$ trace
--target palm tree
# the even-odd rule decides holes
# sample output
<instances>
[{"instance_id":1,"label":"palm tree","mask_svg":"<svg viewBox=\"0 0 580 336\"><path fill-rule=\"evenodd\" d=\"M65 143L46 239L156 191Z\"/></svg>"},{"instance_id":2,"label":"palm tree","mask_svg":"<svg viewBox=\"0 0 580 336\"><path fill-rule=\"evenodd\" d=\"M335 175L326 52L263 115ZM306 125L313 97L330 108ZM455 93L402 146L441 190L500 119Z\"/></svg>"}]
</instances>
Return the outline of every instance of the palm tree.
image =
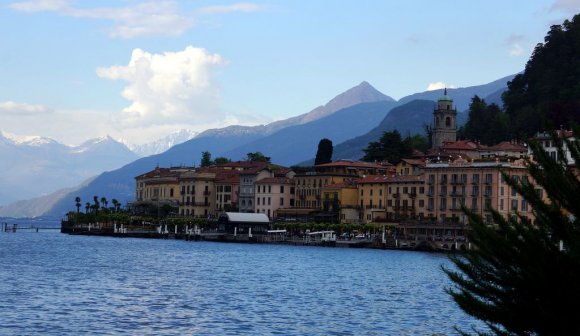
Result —
<instances>
[{"instance_id":1,"label":"palm tree","mask_svg":"<svg viewBox=\"0 0 580 336\"><path fill-rule=\"evenodd\" d=\"M80 211L81 203L81 199L78 195L75 199L75 205L77 209L77 213L81 212Z\"/></svg>"},{"instance_id":2,"label":"palm tree","mask_svg":"<svg viewBox=\"0 0 580 336\"><path fill-rule=\"evenodd\" d=\"M86 212L87 213L88 213L90 208L91 208L91 205L88 201L85 206Z\"/></svg>"},{"instance_id":3,"label":"palm tree","mask_svg":"<svg viewBox=\"0 0 580 336\"><path fill-rule=\"evenodd\" d=\"M119 209L120 204L118 200L116 199L112 199L112 203L115 210L116 211L120 210Z\"/></svg>"},{"instance_id":4,"label":"palm tree","mask_svg":"<svg viewBox=\"0 0 580 336\"><path fill-rule=\"evenodd\" d=\"M103 208L106 209L108 204L108 202L106 198L105 197L101 197L100 202L101 200L101 204L103 204Z\"/></svg>"},{"instance_id":5,"label":"palm tree","mask_svg":"<svg viewBox=\"0 0 580 336\"><path fill-rule=\"evenodd\" d=\"M98 196L94 196L94 205L92 207L94 208L95 212L99 212L98 211L100 207L99 200Z\"/></svg>"}]
</instances>

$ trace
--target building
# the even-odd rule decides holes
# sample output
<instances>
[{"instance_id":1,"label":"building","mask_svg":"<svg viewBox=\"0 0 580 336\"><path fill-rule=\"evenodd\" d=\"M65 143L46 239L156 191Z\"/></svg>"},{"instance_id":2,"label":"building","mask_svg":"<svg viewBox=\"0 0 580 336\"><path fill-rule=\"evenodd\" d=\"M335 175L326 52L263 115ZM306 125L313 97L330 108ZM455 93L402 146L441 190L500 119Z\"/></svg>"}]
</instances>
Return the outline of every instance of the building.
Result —
<instances>
[{"instance_id":1,"label":"building","mask_svg":"<svg viewBox=\"0 0 580 336\"><path fill-rule=\"evenodd\" d=\"M256 213L262 213L267 215L270 219L274 218L277 210L286 207L294 207L295 203L295 190L294 181L292 178L282 177L267 177L257 181L255 189L256 190L254 203L255 205Z\"/></svg>"},{"instance_id":2,"label":"building","mask_svg":"<svg viewBox=\"0 0 580 336\"><path fill-rule=\"evenodd\" d=\"M432 139L432 145L434 149L441 146L446 142L455 142L457 139L457 127L456 123L457 111L453 105L453 101L447 94L447 90L445 87L444 95L439 98L437 106L433 114Z\"/></svg>"},{"instance_id":3,"label":"building","mask_svg":"<svg viewBox=\"0 0 580 336\"><path fill-rule=\"evenodd\" d=\"M322 208L315 214L315 218L319 220L325 221L345 223L360 223L360 218L358 202L358 195L357 180L347 180L341 183L334 183L327 185L321 187L321 202Z\"/></svg>"},{"instance_id":4,"label":"building","mask_svg":"<svg viewBox=\"0 0 580 336\"><path fill-rule=\"evenodd\" d=\"M558 159L559 157L558 151L556 145L552 139L549 133L545 132L537 133L534 140L539 142L543 149L548 152L553 159ZM576 141L572 131L562 130L557 130L556 135L561 139L565 139L571 141ZM575 163L572 157L569 148L564 141L562 145L565 158L569 166ZM532 155L531 148L527 154Z\"/></svg>"},{"instance_id":5,"label":"building","mask_svg":"<svg viewBox=\"0 0 580 336\"><path fill-rule=\"evenodd\" d=\"M490 208L497 209L503 216L510 216L517 211L524 216L531 216L531 210L525 200L506 184L501 174L502 170L512 178L519 179L530 183L523 160L507 161L494 160L483 162L470 162L464 159L458 159L452 162L441 162L427 163L425 170L427 197L426 217L441 223L467 223L467 219L462 210L462 206L482 216L487 222L492 223Z\"/></svg>"},{"instance_id":6,"label":"building","mask_svg":"<svg viewBox=\"0 0 580 336\"><path fill-rule=\"evenodd\" d=\"M399 162L395 166L396 175L417 175L421 174L425 165L425 161L420 159L403 159Z\"/></svg>"},{"instance_id":7,"label":"building","mask_svg":"<svg viewBox=\"0 0 580 336\"><path fill-rule=\"evenodd\" d=\"M216 173L203 169L195 171L190 171L182 173L179 177L179 183L182 199L179 206L179 214L183 216L194 217L202 217L207 218L215 215L216 203L214 196Z\"/></svg>"},{"instance_id":8,"label":"building","mask_svg":"<svg viewBox=\"0 0 580 336\"><path fill-rule=\"evenodd\" d=\"M193 168L164 168L156 167L154 170L135 177L136 183L136 201L128 205L136 212L152 212L159 211L161 207L167 206L173 208L176 212L179 205L180 198L179 189L179 177L183 172L188 171Z\"/></svg>"},{"instance_id":9,"label":"building","mask_svg":"<svg viewBox=\"0 0 580 336\"><path fill-rule=\"evenodd\" d=\"M424 175L402 175L380 176L368 176L362 179L358 182L359 190L359 198L361 213L361 218L363 222L399 221L404 220L422 220L426 215L426 203L425 180Z\"/></svg>"}]
</instances>

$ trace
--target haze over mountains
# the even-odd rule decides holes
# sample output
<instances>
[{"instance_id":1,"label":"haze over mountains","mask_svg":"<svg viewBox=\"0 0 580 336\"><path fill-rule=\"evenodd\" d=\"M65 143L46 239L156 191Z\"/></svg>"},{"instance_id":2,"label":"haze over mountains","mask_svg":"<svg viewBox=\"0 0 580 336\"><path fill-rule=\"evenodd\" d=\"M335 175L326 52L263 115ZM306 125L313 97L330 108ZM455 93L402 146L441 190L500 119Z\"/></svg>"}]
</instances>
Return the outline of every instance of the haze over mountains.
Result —
<instances>
[{"instance_id":1,"label":"haze over mountains","mask_svg":"<svg viewBox=\"0 0 580 336\"><path fill-rule=\"evenodd\" d=\"M138 157L124 145L109 137L88 140L79 146L67 146L52 139L40 137L28 137L20 138L0 131L0 168L3 172L0 176L0 205L53 192L64 187L75 187L85 180L105 171L114 169L134 160Z\"/></svg>"},{"instance_id":2,"label":"haze over mountains","mask_svg":"<svg viewBox=\"0 0 580 336\"><path fill-rule=\"evenodd\" d=\"M405 97L398 101L378 91L365 81L331 100L326 104L301 115L266 125L254 126L234 126L204 131L185 142L174 146L162 153L140 158L118 169L100 175L77 190L53 196L62 199L50 206L41 206L43 199L35 200L36 206L32 207L25 202L20 204L20 210L25 206L37 209L33 216L39 216L38 209L49 209L41 214L52 216L60 216L74 208L74 197L79 196L85 201L91 200L96 195L110 199L115 198L124 204L134 199L134 177L158 166L193 166L199 164L202 151L209 151L213 157L224 156L236 160L243 159L247 153L259 151L272 158L272 162L288 166L309 160L315 155L318 142L321 138L328 138L333 141L335 148L335 159L342 158L359 159L363 148L371 141L376 141L385 130L397 129L403 134L421 133L423 125L431 122L433 108L437 98L442 95L442 90L428 91ZM509 76L488 84L465 88L449 89L449 95L454 99L459 111L466 109L472 96L476 94L482 97L501 93L513 76ZM7 213L6 208L0 210L0 216L8 216L17 212L22 216L26 211L18 211L12 207ZM154 152L152 144L148 151ZM147 153L144 148L140 153Z\"/></svg>"}]
</instances>

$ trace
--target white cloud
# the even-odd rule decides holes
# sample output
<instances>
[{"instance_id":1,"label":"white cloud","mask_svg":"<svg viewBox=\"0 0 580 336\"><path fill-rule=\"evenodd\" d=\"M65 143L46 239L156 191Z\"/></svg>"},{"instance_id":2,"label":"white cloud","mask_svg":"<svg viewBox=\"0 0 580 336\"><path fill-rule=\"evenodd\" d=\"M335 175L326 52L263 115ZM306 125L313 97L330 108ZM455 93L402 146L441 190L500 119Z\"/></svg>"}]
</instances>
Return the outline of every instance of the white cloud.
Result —
<instances>
[{"instance_id":1,"label":"white cloud","mask_svg":"<svg viewBox=\"0 0 580 336\"><path fill-rule=\"evenodd\" d=\"M518 57L523 55L524 48L523 50L522 46L518 43L516 43L512 45L510 50L509 52L510 56Z\"/></svg>"},{"instance_id":2,"label":"white cloud","mask_svg":"<svg viewBox=\"0 0 580 336\"><path fill-rule=\"evenodd\" d=\"M506 39L506 45L509 46L509 55L513 57L519 57L523 55L525 50L523 46L522 45L525 41L526 40L525 36L521 35L513 34Z\"/></svg>"},{"instance_id":3,"label":"white cloud","mask_svg":"<svg viewBox=\"0 0 580 336\"><path fill-rule=\"evenodd\" d=\"M195 21L192 14L184 14L175 0L151 0L124 7L106 7L84 8L74 5L72 1L66 0L30 0L26 1L15 2L9 5L11 9L24 12L54 12L64 16L79 18L85 18L112 21L113 26L107 29L111 37L125 38L126 39L144 36L179 36L195 25ZM264 10L265 6L249 3L236 3L231 5L202 7L197 13L206 15L239 12L249 13Z\"/></svg>"},{"instance_id":4,"label":"white cloud","mask_svg":"<svg viewBox=\"0 0 580 336\"><path fill-rule=\"evenodd\" d=\"M219 92L212 81L211 71L215 67L226 63L220 55L207 53L205 49L189 46L182 51L152 54L140 49L133 50L130 62L125 66L102 67L97 69L97 75L103 78L127 81L128 85L122 90L122 96L133 103L123 110L118 121L127 126L176 123L174 122L195 124L205 123L221 119L225 116L218 109Z\"/></svg>"},{"instance_id":5,"label":"white cloud","mask_svg":"<svg viewBox=\"0 0 580 336\"><path fill-rule=\"evenodd\" d=\"M576 13L580 11L580 1L578 0L556 0L552 5L550 8L550 11L561 11L567 13Z\"/></svg>"},{"instance_id":6,"label":"white cloud","mask_svg":"<svg viewBox=\"0 0 580 336\"><path fill-rule=\"evenodd\" d=\"M258 12L266 8L263 6L251 3L236 3L236 4L216 6L208 6L200 9L199 12L202 14L222 14L236 12Z\"/></svg>"},{"instance_id":7,"label":"white cloud","mask_svg":"<svg viewBox=\"0 0 580 336\"><path fill-rule=\"evenodd\" d=\"M9 5L9 7L15 10L27 12L54 11L62 10L68 8L69 2L68 0L33 0L31 1L23 1L15 3Z\"/></svg>"},{"instance_id":8,"label":"white cloud","mask_svg":"<svg viewBox=\"0 0 580 336\"><path fill-rule=\"evenodd\" d=\"M0 115L34 115L50 113L53 111L42 105L33 104L19 103L11 101L6 101L4 102L0 102Z\"/></svg>"},{"instance_id":9,"label":"white cloud","mask_svg":"<svg viewBox=\"0 0 580 336\"><path fill-rule=\"evenodd\" d=\"M425 90L430 91L441 89L448 88L455 88L455 86L453 85L447 84L441 81L439 81L437 82L429 83L427 89Z\"/></svg>"},{"instance_id":10,"label":"white cloud","mask_svg":"<svg viewBox=\"0 0 580 336\"><path fill-rule=\"evenodd\" d=\"M193 26L194 22L192 18L186 16L179 13L179 8L176 2L171 0L163 0L144 2L131 6L119 7L82 8L73 6L70 1L60 0L33 0L29 1L12 3L9 7L18 11L31 12L52 11L64 16L80 18L87 18L113 21L114 24L108 31L111 37L130 38L155 35L170 36L176 36L181 34Z\"/></svg>"}]
</instances>

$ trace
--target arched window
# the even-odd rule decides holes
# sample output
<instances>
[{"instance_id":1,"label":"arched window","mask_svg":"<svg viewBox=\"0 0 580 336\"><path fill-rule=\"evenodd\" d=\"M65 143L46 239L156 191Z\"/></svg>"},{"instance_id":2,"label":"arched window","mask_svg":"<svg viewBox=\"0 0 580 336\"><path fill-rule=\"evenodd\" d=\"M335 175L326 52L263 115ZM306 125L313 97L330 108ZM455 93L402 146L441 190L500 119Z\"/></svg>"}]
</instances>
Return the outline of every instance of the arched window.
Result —
<instances>
[{"instance_id":1,"label":"arched window","mask_svg":"<svg viewBox=\"0 0 580 336\"><path fill-rule=\"evenodd\" d=\"M451 127L451 119L450 117L446 117L445 122L445 126L447 127Z\"/></svg>"},{"instance_id":2,"label":"arched window","mask_svg":"<svg viewBox=\"0 0 580 336\"><path fill-rule=\"evenodd\" d=\"M439 127L440 125L440 119L437 115L436 120L436 126Z\"/></svg>"}]
</instances>

